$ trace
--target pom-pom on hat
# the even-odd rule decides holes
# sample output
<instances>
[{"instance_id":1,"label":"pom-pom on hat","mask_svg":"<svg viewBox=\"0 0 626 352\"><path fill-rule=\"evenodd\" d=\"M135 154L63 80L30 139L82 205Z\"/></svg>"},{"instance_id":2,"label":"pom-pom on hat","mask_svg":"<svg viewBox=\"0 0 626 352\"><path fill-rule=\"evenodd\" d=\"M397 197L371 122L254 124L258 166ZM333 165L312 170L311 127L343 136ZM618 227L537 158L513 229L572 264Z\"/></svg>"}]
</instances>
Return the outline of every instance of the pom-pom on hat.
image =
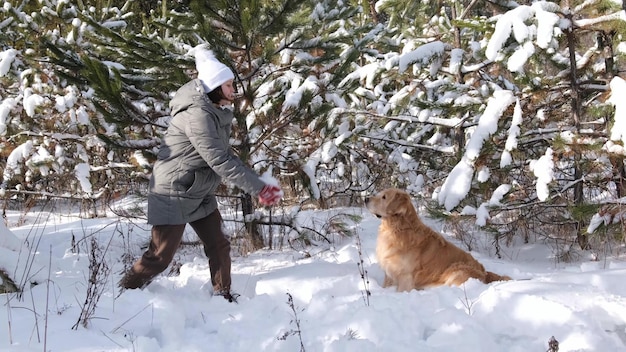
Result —
<instances>
[{"instance_id":1,"label":"pom-pom on hat","mask_svg":"<svg viewBox=\"0 0 626 352\"><path fill-rule=\"evenodd\" d=\"M216 59L213 52L203 46L196 46L193 51L195 55L196 66L198 73L198 79L200 79L203 84L206 93L213 91L213 90L229 80L234 79L234 74L228 67Z\"/></svg>"}]
</instances>

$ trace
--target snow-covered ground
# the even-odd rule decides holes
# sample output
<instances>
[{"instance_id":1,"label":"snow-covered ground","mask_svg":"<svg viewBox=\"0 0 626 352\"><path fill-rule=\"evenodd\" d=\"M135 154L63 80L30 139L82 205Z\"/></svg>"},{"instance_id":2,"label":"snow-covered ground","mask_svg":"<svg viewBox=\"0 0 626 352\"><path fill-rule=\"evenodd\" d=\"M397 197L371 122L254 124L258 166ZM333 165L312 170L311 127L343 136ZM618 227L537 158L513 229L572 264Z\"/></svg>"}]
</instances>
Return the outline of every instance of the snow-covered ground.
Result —
<instances>
[{"instance_id":1,"label":"snow-covered ground","mask_svg":"<svg viewBox=\"0 0 626 352\"><path fill-rule=\"evenodd\" d=\"M490 351L546 351L552 335L559 341L559 351L626 351L626 262L617 258L595 263L584 258L574 263L558 263L553 257L553 248L543 243L506 247L504 259L497 259L489 255L487 239L473 254L490 270L511 276L516 280L485 285L473 279L461 287L444 287L401 293L380 286L383 276L375 257L376 232L380 221L362 209L341 209L363 215L355 230L357 237L340 239L334 235L334 245L310 247L308 253L291 249L259 251L245 256L233 255L233 289L241 294L238 304L230 303L220 297L213 297L205 284L209 279L208 265L200 248L184 248L179 251L180 272L178 276L161 276L144 290L131 290L119 294L116 284L123 266L122 258L129 248L134 256L141 255L141 247L147 240L149 226L142 223L130 223L115 217L82 220L57 214L34 214L25 219L25 225L15 226L20 214L10 213L8 219L11 231L38 251L36 257L0 248L0 265L12 271L18 258L17 278L27 272L41 284L27 288L20 299L15 295L0 295L0 351L234 351L397 351L485 352ZM87 294L90 238L97 238L111 271L96 307L86 326L77 323ZM329 219L331 211L314 211L301 214L302 218L321 223ZM362 276L358 263L366 270ZM76 245L72 251L72 236Z\"/></svg>"}]
</instances>

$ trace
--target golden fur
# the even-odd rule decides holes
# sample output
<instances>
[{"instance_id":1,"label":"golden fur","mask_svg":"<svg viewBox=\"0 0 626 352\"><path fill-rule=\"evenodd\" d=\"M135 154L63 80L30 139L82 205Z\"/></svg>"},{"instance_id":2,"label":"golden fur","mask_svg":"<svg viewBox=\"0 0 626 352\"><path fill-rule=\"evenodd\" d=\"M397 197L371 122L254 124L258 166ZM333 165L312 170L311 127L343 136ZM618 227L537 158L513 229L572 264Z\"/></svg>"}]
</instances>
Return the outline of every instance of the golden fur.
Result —
<instances>
[{"instance_id":1,"label":"golden fur","mask_svg":"<svg viewBox=\"0 0 626 352\"><path fill-rule=\"evenodd\" d=\"M385 274L383 287L397 286L397 291L409 291L413 289L421 289L443 285L460 285L470 278L475 278L485 283L489 283L493 281L510 280L509 276L502 276L488 271L474 258L469 254L448 241L441 235L427 226L420 220L408 194L400 189L386 189L374 196L366 199L366 206L373 214L382 219L378 234L376 251L378 262Z\"/></svg>"}]
</instances>

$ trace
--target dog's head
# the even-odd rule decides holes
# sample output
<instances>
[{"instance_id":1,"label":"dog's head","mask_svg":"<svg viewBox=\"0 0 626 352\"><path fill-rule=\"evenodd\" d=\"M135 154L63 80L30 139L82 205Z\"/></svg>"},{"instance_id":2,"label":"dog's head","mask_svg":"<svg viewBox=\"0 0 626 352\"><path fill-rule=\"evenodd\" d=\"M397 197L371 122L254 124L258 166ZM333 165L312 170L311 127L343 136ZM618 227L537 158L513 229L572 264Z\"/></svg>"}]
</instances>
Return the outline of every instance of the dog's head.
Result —
<instances>
[{"instance_id":1,"label":"dog's head","mask_svg":"<svg viewBox=\"0 0 626 352\"><path fill-rule=\"evenodd\" d=\"M367 209L379 218L384 218L394 216L404 215L413 207L410 196L405 192L401 190L393 188L386 189L376 194L375 196L365 199L365 202Z\"/></svg>"}]
</instances>

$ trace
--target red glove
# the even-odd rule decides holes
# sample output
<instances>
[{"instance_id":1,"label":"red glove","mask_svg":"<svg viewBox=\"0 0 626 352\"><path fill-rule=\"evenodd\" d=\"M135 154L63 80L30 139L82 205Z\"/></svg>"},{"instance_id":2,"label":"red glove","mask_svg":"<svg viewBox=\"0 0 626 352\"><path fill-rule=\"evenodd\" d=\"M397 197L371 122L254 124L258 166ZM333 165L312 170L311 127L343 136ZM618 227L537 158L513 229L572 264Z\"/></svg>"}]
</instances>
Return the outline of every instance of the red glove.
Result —
<instances>
[{"instance_id":1,"label":"red glove","mask_svg":"<svg viewBox=\"0 0 626 352\"><path fill-rule=\"evenodd\" d=\"M259 201L262 205L271 206L277 204L283 196L283 193L280 187L273 185L266 184L259 194Z\"/></svg>"}]
</instances>

